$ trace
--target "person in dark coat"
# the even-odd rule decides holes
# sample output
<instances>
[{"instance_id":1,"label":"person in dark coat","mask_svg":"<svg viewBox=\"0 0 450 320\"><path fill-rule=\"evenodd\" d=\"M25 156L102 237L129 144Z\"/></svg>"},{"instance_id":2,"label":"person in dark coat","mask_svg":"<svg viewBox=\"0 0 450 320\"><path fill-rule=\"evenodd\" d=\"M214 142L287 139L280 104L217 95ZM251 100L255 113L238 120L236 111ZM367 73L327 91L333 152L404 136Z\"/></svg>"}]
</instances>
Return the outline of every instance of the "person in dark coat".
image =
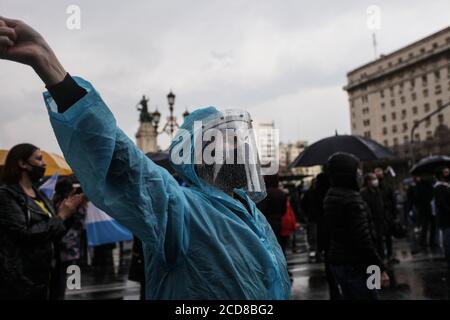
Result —
<instances>
[{"instance_id":1,"label":"person in dark coat","mask_svg":"<svg viewBox=\"0 0 450 320\"><path fill-rule=\"evenodd\" d=\"M382 168L375 168L374 172L378 181L378 187L382 196L384 205L385 215L385 221L386 223L383 237L386 250L386 255L389 260L394 263L398 263L399 262L393 255L392 233L391 230L397 217L397 209L396 198L395 193L393 189L386 179Z\"/></svg>"},{"instance_id":2,"label":"person in dark coat","mask_svg":"<svg viewBox=\"0 0 450 320\"><path fill-rule=\"evenodd\" d=\"M83 195L72 196L62 202L56 210L49 199L37 189L37 184L43 176L45 171L45 163L40 149L30 144L18 144L9 151L5 163L2 180L5 184L0 187L0 300L18 299L22 300L35 299L48 299L50 276L55 260L54 241L58 241L68 230L67 220L75 213L82 201Z\"/></svg>"},{"instance_id":3,"label":"person in dark coat","mask_svg":"<svg viewBox=\"0 0 450 320\"><path fill-rule=\"evenodd\" d=\"M372 173L367 173L364 179L364 186L361 191L361 195L363 199L366 203L370 211L370 218L372 222L375 240L378 252L381 258L387 257L386 256L384 244L384 237L386 236L389 222L386 216L386 213L383 196L379 188L379 183L378 179L376 175Z\"/></svg>"},{"instance_id":4,"label":"person in dark coat","mask_svg":"<svg viewBox=\"0 0 450 320\"><path fill-rule=\"evenodd\" d=\"M68 221L70 227L60 241L55 241L56 264L51 276L50 293L50 300L61 300L65 299L65 295L67 278L67 268L72 265L80 266L83 247L82 239L84 226L84 221L86 217L87 197L84 200L73 216ZM78 193L83 193L75 178L71 177L62 177L57 183L55 187L55 194L52 200L55 207L59 207L62 202L73 194Z\"/></svg>"},{"instance_id":5,"label":"person in dark coat","mask_svg":"<svg viewBox=\"0 0 450 320\"><path fill-rule=\"evenodd\" d=\"M317 222L319 213L318 211L317 204L314 198L315 191L317 180L315 177L311 182L310 188L305 192L302 200L300 203L300 207L303 213L306 220L306 231L307 239L309 254L309 258L311 261L314 260L317 255L318 246L317 239Z\"/></svg>"},{"instance_id":6,"label":"person in dark coat","mask_svg":"<svg viewBox=\"0 0 450 320\"><path fill-rule=\"evenodd\" d=\"M432 203L434 196L434 192L433 185L430 179L416 177L415 181L416 181L415 185L411 188L409 197L412 201L412 205L415 209L418 215L418 219L421 230L420 233L420 245L425 248L428 244L431 248L436 246L435 238L436 236L436 220L433 214ZM426 241L428 237L429 242Z\"/></svg>"},{"instance_id":7,"label":"person in dark coat","mask_svg":"<svg viewBox=\"0 0 450 320\"><path fill-rule=\"evenodd\" d=\"M343 299L378 299L378 292L374 289L369 289L367 285L368 274L366 272L368 266L374 265L380 267L382 286L386 286L390 283L384 264L378 253L372 236L371 227L366 205L359 192L362 184L362 178L358 172L359 160L355 156L345 153L335 153L327 162L326 169L330 182L330 188L325 198L324 207L324 220L330 235L329 249L325 258L338 285Z\"/></svg>"},{"instance_id":8,"label":"person in dark coat","mask_svg":"<svg viewBox=\"0 0 450 320\"><path fill-rule=\"evenodd\" d=\"M263 213L273 230L282 249L285 254L286 250L287 244L289 237L281 236L281 220L282 216L286 213L288 195L284 191L279 188L279 175L265 175L264 178L266 187L267 197L257 204L258 209Z\"/></svg>"},{"instance_id":9,"label":"person in dark coat","mask_svg":"<svg viewBox=\"0 0 450 320\"><path fill-rule=\"evenodd\" d=\"M448 284L449 296L450 298L450 172L449 168L445 167L439 169L436 174L437 181L434 186L435 200L435 204L437 213L438 225L442 233L443 239L443 247L446 261L448 266L447 279Z\"/></svg>"},{"instance_id":10,"label":"person in dark coat","mask_svg":"<svg viewBox=\"0 0 450 320\"><path fill-rule=\"evenodd\" d=\"M138 237L134 236L133 239L132 255L128 277L129 280L137 282L140 284L140 295L139 300L145 300L145 267L144 262L145 260L143 251L142 242Z\"/></svg>"}]
</instances>

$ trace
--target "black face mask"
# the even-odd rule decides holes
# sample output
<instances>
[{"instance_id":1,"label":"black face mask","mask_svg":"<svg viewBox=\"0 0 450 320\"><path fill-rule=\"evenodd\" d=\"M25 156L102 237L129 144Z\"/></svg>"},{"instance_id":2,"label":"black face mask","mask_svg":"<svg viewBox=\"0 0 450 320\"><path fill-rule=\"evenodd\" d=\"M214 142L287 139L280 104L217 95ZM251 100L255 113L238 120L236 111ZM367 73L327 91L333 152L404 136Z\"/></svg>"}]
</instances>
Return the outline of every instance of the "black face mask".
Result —
<instances>
[{"instance_id":1,"label":"black face mask","mask_svg":"<svg viewBox=\"0 0 450 320\"><path fill-rule=\"evenodd\" d=\"M31 170L27 169L26 170L32 183L36 183L40 181L44 175L46 169L45 167L32 165L28 163L31 167L32 168Z\"/></svg>"}]
</instances>

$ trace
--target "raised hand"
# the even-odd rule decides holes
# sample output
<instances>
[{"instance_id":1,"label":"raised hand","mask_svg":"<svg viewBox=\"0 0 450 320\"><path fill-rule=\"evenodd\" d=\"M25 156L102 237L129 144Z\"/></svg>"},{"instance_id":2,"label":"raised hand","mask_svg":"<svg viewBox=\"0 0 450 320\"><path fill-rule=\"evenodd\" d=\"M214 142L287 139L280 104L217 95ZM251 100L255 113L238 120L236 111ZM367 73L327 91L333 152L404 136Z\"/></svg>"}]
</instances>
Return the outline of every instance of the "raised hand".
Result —
<instances>
[{"instance_id":1,"label":"raised hand","mask_svg":"<svg viewBox=\"0 0 450 320\"><path fill-rule=\"evenodd\" d=\"M58 209L58 216L59 216L64 220L65 220L71 217L85 201L85 195L83 194L74 194L76 195L72 195L65 199L63 201L60 205Z\"/></svg>"},{"instance_id":2,"label":"raised hand","mask_svg":"<svg viewBox=\"0 0 450 320\"><path fill-rule=\"evenodd\" d=\"M54 53L43 37L36 31L22 21L0 17L0 58L25 64L31 66L41 78L45 84L50 85L56 84L64 79L66 72L56 57Z\"/></svg>"}]
</instances>

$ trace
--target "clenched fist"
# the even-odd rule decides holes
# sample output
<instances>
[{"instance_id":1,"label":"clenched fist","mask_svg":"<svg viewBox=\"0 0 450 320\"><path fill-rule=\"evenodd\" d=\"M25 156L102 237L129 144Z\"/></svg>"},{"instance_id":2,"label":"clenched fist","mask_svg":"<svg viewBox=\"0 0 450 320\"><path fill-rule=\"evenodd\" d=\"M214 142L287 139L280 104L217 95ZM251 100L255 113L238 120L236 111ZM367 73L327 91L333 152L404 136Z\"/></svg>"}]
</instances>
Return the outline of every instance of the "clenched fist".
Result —
<instances>
[{"instance_id":1,"label":"clenched fist","mask_svg":"<svg viewBox=\"0 0 450 320\"><path fill-rule=\"evenodd\" d=\"M25 64L31 66L45 83L47 85L53 85L63 80L66 74L66 72L56 57L54 53L43 37L36 31L22 21L10 19L4 17L0 17L0 58Z\"/></svg>"}]
</instances>

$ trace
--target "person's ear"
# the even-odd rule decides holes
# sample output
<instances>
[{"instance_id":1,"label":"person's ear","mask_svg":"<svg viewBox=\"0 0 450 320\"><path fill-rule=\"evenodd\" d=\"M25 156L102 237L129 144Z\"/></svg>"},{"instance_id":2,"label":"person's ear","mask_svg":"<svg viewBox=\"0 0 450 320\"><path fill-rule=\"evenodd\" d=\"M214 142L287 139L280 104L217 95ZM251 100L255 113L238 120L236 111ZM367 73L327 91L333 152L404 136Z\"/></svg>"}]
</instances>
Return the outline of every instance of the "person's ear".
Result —
<instances>
[{"instance_id":1,"label":"person's ear","mask_svg":"<svg viewBox=\"0 0 450 320\"><path fill-rule=\"evenodd\" d=\"M27 162L21 159L18 162L18 164L19 168L23 169L27 169L29 165Z\"/></svg>"}]
</instances>

